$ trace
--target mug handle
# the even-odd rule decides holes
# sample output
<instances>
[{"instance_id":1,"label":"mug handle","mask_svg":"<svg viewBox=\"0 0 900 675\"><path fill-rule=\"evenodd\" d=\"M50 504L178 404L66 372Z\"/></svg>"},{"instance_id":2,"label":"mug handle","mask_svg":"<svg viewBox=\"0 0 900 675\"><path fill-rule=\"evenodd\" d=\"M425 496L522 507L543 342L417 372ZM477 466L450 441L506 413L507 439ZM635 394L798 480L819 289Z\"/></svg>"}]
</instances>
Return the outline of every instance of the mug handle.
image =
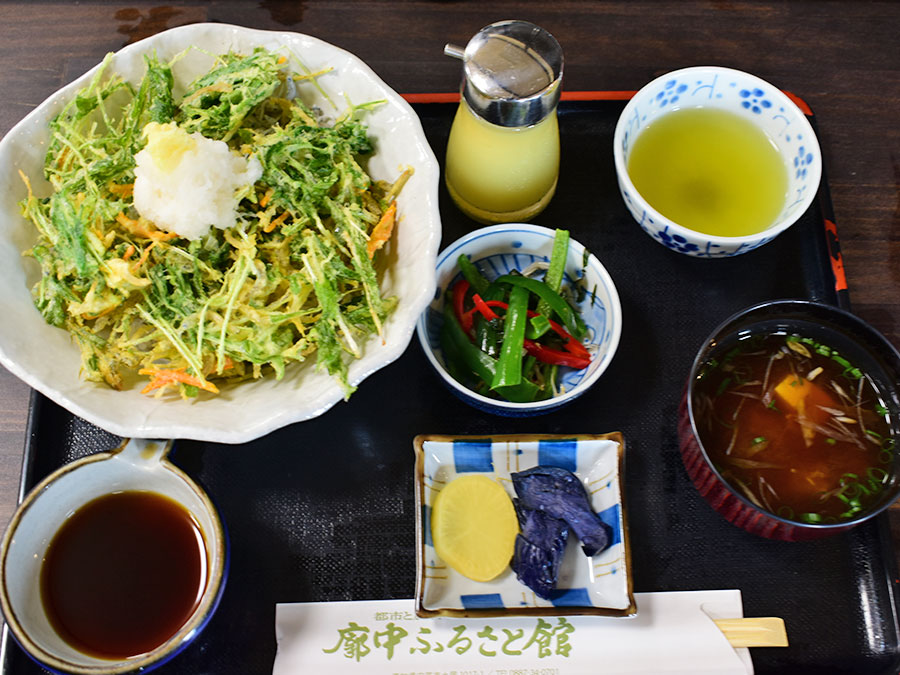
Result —
<instances>
[{"instance_id":1,"label":"mug handle","mask_svg":"<svg viewBox=\"0 0 900 675\"><path fill-rule=\"evenodd\" d=\"M148 466L157 464L164 460L172 448L174 441L170 440L131 438L127 438L119 446L110 453L137 466Z\"/></svg>"}]
</instances>

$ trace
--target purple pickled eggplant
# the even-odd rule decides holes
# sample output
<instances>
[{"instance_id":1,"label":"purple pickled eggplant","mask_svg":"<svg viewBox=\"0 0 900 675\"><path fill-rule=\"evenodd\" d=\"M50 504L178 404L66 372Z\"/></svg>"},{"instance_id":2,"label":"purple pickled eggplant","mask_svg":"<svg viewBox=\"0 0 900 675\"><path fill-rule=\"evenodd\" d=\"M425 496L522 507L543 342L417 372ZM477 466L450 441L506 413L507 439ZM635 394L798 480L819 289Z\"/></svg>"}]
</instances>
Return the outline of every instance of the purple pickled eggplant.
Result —
<instances>
[{"instance_id":1,"label":"purple pickled eggplant","mask_svg":"<svg viewBox=\"0 0 900 675\"><path fill-rule=\"evenodd\" d=\"M564 549L568 534L568 527L566 522L543 511L527 507L518 499L513 500L522 535L529 541L537 546L549 550L557 548L560 552Z\"/></svg>"},{"instance_id":2,"label":"purple pickled eggplant","mask_svg":"<svg viewBox=\"0 0 900 675\"><path fill-rule=\"evenodd\" d=\"M549 600L552 592L556 587L561 554L556 554L536 546L519 534L516 539L512 567L519 581L530 588L539 597Z\"/></svg>"},{"instance_id":3,"label":"purple pickled eggplant","mask_svg":"<svg viewBox=\"0 0 900 675\"><path fill-rule=\"evenodd\" d=\"M579 478L569 471L558 467L548 466L538 466L511 475L514 487L522 506L541 511L551 516L565 521L581 542L585 555L592 556L607 548L611 542L611 534L608 527L591 508L587 493Z\"/></svg>"},{"instance_id":4,"label":"purple pickled eggplant","mask_svg":"<svg viewBox=\"0 0 900 675\"><path fill-rule=\"evenodd\" d=\"M514 500L521 531L516 538L512 568L520 582L532 589L539 597L550 599L551 592L556 588L560 564L564 553L568 532L568 528L565 522L553 517L542 511L524 507L519 500Z\"/></svg>"}]
</instances>

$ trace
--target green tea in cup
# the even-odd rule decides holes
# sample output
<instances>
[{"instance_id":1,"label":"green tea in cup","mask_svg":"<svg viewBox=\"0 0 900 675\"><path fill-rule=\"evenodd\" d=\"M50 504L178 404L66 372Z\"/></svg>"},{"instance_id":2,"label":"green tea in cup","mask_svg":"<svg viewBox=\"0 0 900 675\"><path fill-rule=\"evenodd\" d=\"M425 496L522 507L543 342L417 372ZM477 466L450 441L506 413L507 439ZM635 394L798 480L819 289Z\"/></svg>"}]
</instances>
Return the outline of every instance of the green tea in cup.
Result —
<instances>
[{"instance_id":1,"label":"green tea in cup","mask_svg":"<svg viewBox=\"0 0 900 675\"><path fill-rule=\"evenodd\" d=\"M672 111L653 120L635 140L627 165L627 171L636 189L653 208L671 220L696 232L723 237L745 236L761 232L774 223L784 207L788 189L787 169L776 145L760 127L738 114L719 108L692 107Z\"/></svg>"}]
</instances>

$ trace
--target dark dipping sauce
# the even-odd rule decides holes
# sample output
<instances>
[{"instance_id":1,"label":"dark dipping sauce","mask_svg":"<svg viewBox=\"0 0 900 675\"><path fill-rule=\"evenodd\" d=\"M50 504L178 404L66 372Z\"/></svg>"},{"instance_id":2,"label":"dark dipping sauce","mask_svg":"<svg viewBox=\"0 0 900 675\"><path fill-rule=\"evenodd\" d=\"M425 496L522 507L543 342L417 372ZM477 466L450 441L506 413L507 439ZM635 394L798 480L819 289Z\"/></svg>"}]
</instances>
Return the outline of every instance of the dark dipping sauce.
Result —
<instances>
[{"instance_id":1,"label":"dark dipping sauce","mask_svg":"<svg viewBox=\"0 0 900 675\"><path fill-rule=\"evenodd\" d=\"M42 565L40 582L43 605L52 626L63 639L79 651L99 658L122 659L143 654L161 645L179 630L197 606L206 584L206 561L202 534L195 520L181 505L158 493L142 491L126 491L105 495L87 503L66 520L51 542Z\"/></svg>"},{"instance_id":2,"label":"dark dipping sauce","mask_svg":"<svg viewBox=\"0 0 900 675\"><path fill-rule=\"evenodd\" d=\"M733 489L764 510L787 519L805 523L837 523L858 517L882 501L894 466L894 443L888 411L871 378L833 348L810 338L795 335L773 334L748 336L704 364L694 385L693 409L700 440L717 471Z\"/></svg>"}]
</instances>

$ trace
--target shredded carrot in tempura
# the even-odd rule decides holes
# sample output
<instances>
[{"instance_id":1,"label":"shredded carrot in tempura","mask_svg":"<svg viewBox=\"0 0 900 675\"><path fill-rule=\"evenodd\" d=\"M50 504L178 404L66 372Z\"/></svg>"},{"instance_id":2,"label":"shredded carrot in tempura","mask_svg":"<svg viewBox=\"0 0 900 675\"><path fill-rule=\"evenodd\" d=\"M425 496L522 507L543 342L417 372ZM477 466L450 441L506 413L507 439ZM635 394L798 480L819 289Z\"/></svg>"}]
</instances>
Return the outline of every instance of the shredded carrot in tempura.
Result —
<instances>
[{"instance_id":1,"label":"shredded carrot in tempura","mask_svg":"<svg viewBox=\"0 0 900 675\"><path fill-rule=\"evenodd\" d=\"M138 371L140 375L148 375L152 378L141 393L146 394L158 388L163 388L180 383L190 385L212 393L219 393L217 387L212 383L206 380L187 374L185 368L173 369L153 369L145 368Z\"/></svg>"},{"instance_id":2,"label":"shredded carrot in tempura","mask_svg":"<svg viewBox=\"0 0 900 675\"><path fill-rule=\"evenodd\" d=\"M121 184L111 183L107 186L109 191L109 192L120 197L132 197L134 185L131 183Z\"/></svg>"},{"instance_id":3,"label":"shredded carrot in tempura","mask_svg":"<svg viewBox=\"0 0 900 675\"><path fill-rule=\"evenodd\" d=\"M273 231L285 221L289 214L289 211L284 211L276 218L272 220L269 224L264 227L264 232L268 233Z\"/></svg>"},{"instance_id":4,"label":"shredded carrot in tempura","mask_svg":"<svg viewBox=\"0 0 900 675\"><path fill-rule=\"evenodd\" d=\"M57 168L62 168L69 154L69 147L63 147L56 159L56 164Z\"/></svg>"},{"instance_id":5,"label":"shredded carrot in tempura","mask_svg":"<svg viewBox=\"0 0 900 675\"><path fill-rule=\"evenodd\" d=\"M96 314L87 314L83 315L85 319L92 320L96 319L108 314L113 311L117 306L113 305L100 312Z\"/></svg>"},{"instance_id":6,"label":"shredded carrot in tempura","mask_svg":"<svg viewBox=\"0 0 900 675\"><path fill-rule=\"evenodd\" d=\"M146 248L145 248L138 260L132 267L132 273L138 270L146 260L149 255L150 251L155 247L158 242L154 241Z\"/></svg>"},{"instance_id":7,"label":"shredded carrot in tempura","mask_svg":"<svg viewBox=\"0 0 900 675\"><path fill-rule=\"evenodd\" d=\"M396 201L393 201L384 213L378 223L374 228L367 243L367 252L370 259L374 256L375 252L381 248L389 239L392 233L395 222L396 208Z\"/></svg>"}]
</instances>

